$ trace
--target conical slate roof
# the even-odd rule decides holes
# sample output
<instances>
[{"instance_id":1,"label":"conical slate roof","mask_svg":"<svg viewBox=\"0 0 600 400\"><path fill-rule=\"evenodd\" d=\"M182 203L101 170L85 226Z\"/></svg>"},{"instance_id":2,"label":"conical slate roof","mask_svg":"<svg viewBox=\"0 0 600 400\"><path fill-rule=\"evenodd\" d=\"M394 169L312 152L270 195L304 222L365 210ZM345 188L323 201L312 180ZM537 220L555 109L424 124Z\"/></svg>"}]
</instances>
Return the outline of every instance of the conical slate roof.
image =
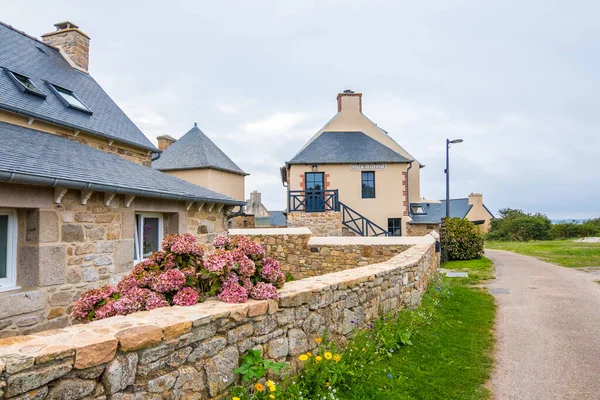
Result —
<instances>
[{"instance_id":1,"label":"conical slate roof","mask_svg":"<svg viewBox=\"0 0 600 400\"><path fill-rule=\"evenodd\" d=\"M152 163L152 167L161 171L174 170L204 168L211 168L244 175L248 175L240 168L214 143L199 129L195 123L193 128L182 137L162 152L160 158Z\"/></svg>"}]
</instances>

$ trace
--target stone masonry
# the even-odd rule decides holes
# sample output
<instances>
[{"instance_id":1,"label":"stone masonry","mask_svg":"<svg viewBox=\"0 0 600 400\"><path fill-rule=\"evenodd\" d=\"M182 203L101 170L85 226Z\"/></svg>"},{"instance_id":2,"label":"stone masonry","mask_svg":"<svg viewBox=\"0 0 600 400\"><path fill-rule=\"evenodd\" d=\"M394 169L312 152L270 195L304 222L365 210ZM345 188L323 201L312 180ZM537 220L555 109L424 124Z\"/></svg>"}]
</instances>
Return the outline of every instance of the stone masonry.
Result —
<instances>
[{"instance_id":1,"label":"stone masonry","mask_svg":"<svg viewBox=\"0 0 600 400\"><path fill-rule=\"evenodd\" d=\"M399 238L366 238L356 237L343 239L331 237L314 237L311 231L307 228L259 228L255 229L230 230L228 234L232 237L239 235L246 235L264 246L268 256L276 259L280 264L283 271L291 273L294 279L299 279L354 268L385 261L410 247L412 242Z\"/></svg>"},{"instance_id":2,"label":"stone masonry","mask_svg":"<svg viewBox=\"0 0 600 400\"><path fill-rule=\"evenodd\" d=\"M250 348L261 349L267 359L290 362L296 368L298 355L316 347L315 339L327 329L334 340L342 343L353 334L355 329L373 321L380 315L419 301L431 277L439 265L435 249L435 239L429 235L418 239L414 245L386 262L286 283L278 301L252 301L242 304L230 304L212 300L189 307L167 307L31 335L0 340L0 399L108 399L115 400L160 399L204 399L221 397L237 379L233 371L239 364L241 356Z\"/></svg>"},{"instance_id":3,"label":"stone masonry","mask_svg":"<svg viewBox=\"0 0 600 400\"><path fill-rule=\"evenodd\" d=\"M411 224L410 223L406 224L406 231L407 229L406 235L411 236L420 236L425 235L433 231L437 232L439 235L440 228L440 224Z\"/></svg>"},{"instance_id":4,"label":"stone masonry","mask_svg":"<svg viewBox=\"0 0 600 400\"><path fill-rule=\"evenodd\" d=\"M323 212L291 212L287 214L287 218L288 226L293 227L303 227L308 228L312 231L314 235L322 237L327 236L344 236L344 233L342 229L342 216L340 212L332 211L327 211Z\"/></svg>"},{"instance_id":5,"label":"stone masonry","mask_svg":"<svg viewBox=\"0 0 600 400\"><path fill-rule=\"evenodd\" d=\"M50 204L45 208L28 208L18 209L17 283L22 289L0 293L0 338L21 334L27 334L49 329L61 328L71 324L70 315L72 305L85 290L116 282L133 268L134 218L136 210L166 210L162 214L163 218L164 234L189 232L195 234L203 244L210 244L217 235L226 233L226 220L224 212L186 211L183 202L162 202L145 199L135 200L131 207L123 207L123 196L116 196L109 206L104 205L104 193L94 193L84 206L80 201L80 192L70 190L59 204Z\"/></svg>"}]
</instances>

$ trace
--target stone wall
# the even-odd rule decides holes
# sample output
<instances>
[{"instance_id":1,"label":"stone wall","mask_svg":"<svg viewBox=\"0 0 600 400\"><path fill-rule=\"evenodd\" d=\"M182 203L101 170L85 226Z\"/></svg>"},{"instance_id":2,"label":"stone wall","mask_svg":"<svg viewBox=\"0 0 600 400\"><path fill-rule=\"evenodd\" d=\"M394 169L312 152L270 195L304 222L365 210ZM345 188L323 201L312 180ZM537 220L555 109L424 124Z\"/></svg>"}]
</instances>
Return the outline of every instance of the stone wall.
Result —
<instances>
[{"instance_id":1,"label":"stone wall","mask_svg":"<svg viewBox=\"0 0 600 400\"><path fill-rule=\"evenodd\" d=\"M317 212L298 212L294 211L287 214L288 227L308 228L317 236L343 236L342 225L342 216L340 212L333 211Z\"/></svg>"},{"instance_id":2,"label":"stone wall","mask_svg":"<svg viewBox=\"0 0 600 400\"><path fill-rule=\"evenodd\" d=\"M233 370L239 365L241 356L250 348L261 349L265 357L273 360L290 362L297 367L297 356L316 347L315 339L327 329L334 341L343 342L358 328L373 321L380 315L418 302L438 264L433 237L418 238L415 245L386 262L287 283L281 291L279 301L250 301L244 304L227 304L212 299L194 306L162 308L37 334L0 340L0 399L104 399L121 400L154 399L199 399L214 398L224 393L236 380Z\"/></svg>"},{"instance_id":3,"label":"stone wall","mask_svg":"<svg viewBox=\"0 0 600 400\"><path fill-rule=\"evenodd\" d=\"M240 215L232 218L228 220L229 229L240 229L255 228L255 219L254 215L248 214L243 214L245 215Z\"/></svg>"},{"instance_id":4,"label":"stone wall","mask_svg":"<svg viewBox=\"0 0 600 400\"><path fill-rule=\"evenodd\" d=\"M264 246L268 256L277 259L283 271L291 273L295 280L363 266L384 261L407 249L418 239L402 237L315 237L309 228L258 228L253 229L230 230L228 234L232 237L239 235L246 235Z\"/></svg>"},{"instance_id":5,"label":"stone wall","mask_svg":"<svg viewBox=\"0 0 600 400\"><path fill-rule=\"evenodd\" d=\"M407 233L406 231L406 236L422 236L427 234L433 231L437 232L439 235L440 229L440 224L411 224L409 222L406 226Z\"/></svg>"},{"instance_id":6,"label":"stone wall","mask_svg":"<svg viewBox=\"0 0 600 400\"><path fill-rule=\"evenodd\" d=\"M19 289L0 293L0 338L50 329L61 328L70 324L70 313L72 304L85 290L117 281L133 267L134 230L134 217L136 212L149 212L160 213L163 217L164 234L190 232L196 235L202 243L209 244L217 235L226 233L226 219L223 211L186 211L184 202L136 198L129 207L124 207L124 196L115 196L108 207L104 204L104 193L94 193L85 204L81 204L80 191L68 191L59 205L53 202L53 190L44 188L26 189L16 185L0 185L0 207L10 207L17 210L18 229L17 264L17 282Z\"/></svg>"}]
</instances>

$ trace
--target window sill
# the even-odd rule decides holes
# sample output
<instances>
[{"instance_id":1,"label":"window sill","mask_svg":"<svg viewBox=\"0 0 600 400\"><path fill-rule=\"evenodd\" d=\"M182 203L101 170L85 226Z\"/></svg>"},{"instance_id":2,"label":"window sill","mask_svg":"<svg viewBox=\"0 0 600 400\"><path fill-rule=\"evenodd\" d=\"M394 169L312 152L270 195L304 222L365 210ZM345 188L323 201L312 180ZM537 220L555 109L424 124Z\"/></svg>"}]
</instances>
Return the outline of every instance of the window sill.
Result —
<instances>
[{"instance_id":1,"label":"window sill","mask_svg":"<svg viewBox=\"0 0 600 400\"><path fill-rule=\"evenodd\" d=\"M22 290L20 286L10 286L8 287L0 287L0 293L6 292Z\"/></svg>"}]
</instances>

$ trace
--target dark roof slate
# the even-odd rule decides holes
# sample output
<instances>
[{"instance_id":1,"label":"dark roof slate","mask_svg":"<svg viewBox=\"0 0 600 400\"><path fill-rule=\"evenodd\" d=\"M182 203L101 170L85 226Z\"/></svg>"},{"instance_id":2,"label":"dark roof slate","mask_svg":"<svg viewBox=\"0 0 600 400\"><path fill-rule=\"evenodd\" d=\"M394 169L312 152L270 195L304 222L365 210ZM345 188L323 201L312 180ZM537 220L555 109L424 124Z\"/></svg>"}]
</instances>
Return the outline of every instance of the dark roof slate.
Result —
<instances>
[{"instance_id":1,"label":"dark roof slate","mask_svg":"<svg viewBox=\"0 0 600 400\"><path fill-rule=\"evenodd\" d=\"M460 198L458 199L450 199L450 217L465 218L468 213L473 206L468 202L468 198ZM442 199L441 204L444 216L445 216L446 201Z\"/></svg>"},{"instance_id":2,"label":"dark roof slate","mask_svg":"<svg viewBox=\"0 0 600 400\"><path fill-rule=\"evenodd\" d=\"M39 181L51 182L56 179L56 185L75 188L83 188L87 185L94 190L134 194L143 197L150 197L202 201L235 205L241 205L245 203L139 164L130 161L116 155L104 152L64 137L2 122L0 122L0 181L4 181L13 174L17 174L19 178L13 181L34 184Z\"/></svg>"},{"instance_id":3,"label":"dark roof slate","mask_svg":"<svg viewBox=\"0 0 600 400\"><path fill-rule=\"evenodd\" d=\"M194 124L194 127L178 140L163 151L159 159L153 162L153 168L164 171L173 170L205 168L211 168L239 174L248 175L239 167L213 142Z\"/></svg>"},{"instance_id":4,"label":"dark roof slate","mask_svg":"<svg viewBox=\"0 0 600 400\"><path fill-rule=\"evenodd\" d=\"M441 220L445 215L445 208L442 208L440 203L411 203L411 217L412 219L411 224L439 224ZM426 214L416 214L412 213L412 206L421 206L425 210Z\"/></svg>"},{"instance_id":5,"label":"dark roof slate","mask_svg":"<svg viewBox=\"0 0 600 400\"><path fill-rule=\"evenodd\" d=\"M149 150L158 150L117 105L91 76L72 67L63 57L58 50L18 31L7 25L0 23L0 104L0 108L42 120L111 139L131 144ZM67 107L50 89L46 82L52 83L70 90L92 111L92 115ZM7 74L6 70L25 75L46 95L46 99L22 92Z\"/></svg>"},{"instance_id":6,"label":"dark roof slate","mask_svg":"<svg viewBox=\"0 0 600 400\"><path fill-rule=\"evenodd\" d=\"M324 132L297 154L287 164L311 164L360 163L372 162L399 163L408 163L410 160L370 137L362 132L339 132L328 131Z\"/></svg>"},{"instance_id":7,"label":"dark roof slate","mask_svg":"<svg viewBox=\"0 0 600 400\"><path fill-rule=\"evenodd\" d=\"M285 214L281 211L270 211L271 214L270 219L270 225L273 226L287 226L287 222Z\"/></svg>"}]
</instances>

